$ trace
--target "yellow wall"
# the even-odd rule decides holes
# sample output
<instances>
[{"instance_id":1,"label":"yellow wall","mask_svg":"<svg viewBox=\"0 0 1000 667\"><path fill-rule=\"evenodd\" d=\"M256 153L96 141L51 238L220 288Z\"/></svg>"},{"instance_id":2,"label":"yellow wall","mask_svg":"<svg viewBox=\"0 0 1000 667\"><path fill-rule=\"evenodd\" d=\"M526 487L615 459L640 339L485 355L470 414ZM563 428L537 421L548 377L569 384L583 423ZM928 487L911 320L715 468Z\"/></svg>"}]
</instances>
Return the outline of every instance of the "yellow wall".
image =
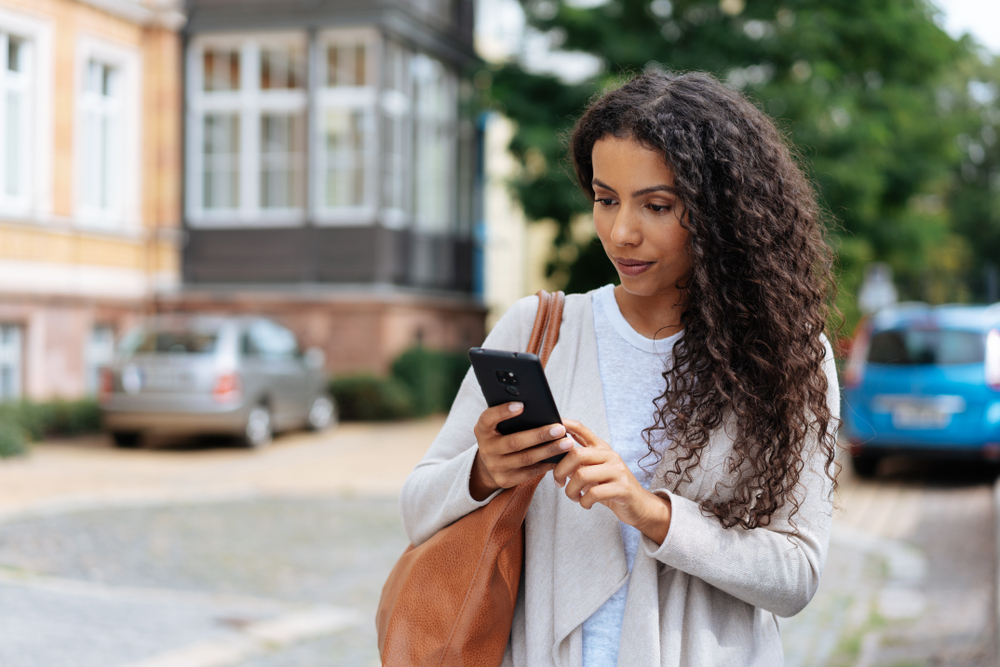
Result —
<instances>
[{"instance_id":1,"label":"yellow wall","mask_svg":"<svg viewBox=\"0 0 1000 667\"><path fill-rule=\"evenodd\" d=\"M156 230L179 228L181 215L181 45L179 36L171 30L155 26L140 26L75 0L0 0L0 8L49 21L53 26L53 126L49 129L53 136L52 213L56 220L54 224L11 223L0 217L0 260L9 259L142 269L151 272L179 272L178 250L173 242L152 236ZM74 227L74 126L78 36L88 35L139 50L141 60L141 113L142 143L140 154L142 172L140 204L142 226L146 234L102 234L81 232Z\"/></svg>"}]
</instances>

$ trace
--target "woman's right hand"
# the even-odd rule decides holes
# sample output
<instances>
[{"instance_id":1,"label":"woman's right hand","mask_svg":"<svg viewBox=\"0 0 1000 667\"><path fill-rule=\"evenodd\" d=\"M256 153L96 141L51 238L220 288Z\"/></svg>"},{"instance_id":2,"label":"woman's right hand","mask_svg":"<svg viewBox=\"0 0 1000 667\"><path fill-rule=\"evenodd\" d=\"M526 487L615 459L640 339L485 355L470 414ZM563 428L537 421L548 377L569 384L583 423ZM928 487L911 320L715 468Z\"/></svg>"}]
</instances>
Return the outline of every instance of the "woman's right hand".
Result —
<instances>
[{"instance_id":1,"label":"woman's right hand","mask_svg":"<svg viewBox=\"0 0 1000 667\"><path fill-rule=\"evenodd\" d=\"M517 401L486 409L481 415L474 429L479 449L470 474L470 494L478 501L483 500L496 490L515 486L521 482L554 469L556 464L542 462L546 459L572 449L575 444L562 424L555 424L503 436L497 429L498 424L521 413L524 405Z\"/></svg>"}]
</instances>

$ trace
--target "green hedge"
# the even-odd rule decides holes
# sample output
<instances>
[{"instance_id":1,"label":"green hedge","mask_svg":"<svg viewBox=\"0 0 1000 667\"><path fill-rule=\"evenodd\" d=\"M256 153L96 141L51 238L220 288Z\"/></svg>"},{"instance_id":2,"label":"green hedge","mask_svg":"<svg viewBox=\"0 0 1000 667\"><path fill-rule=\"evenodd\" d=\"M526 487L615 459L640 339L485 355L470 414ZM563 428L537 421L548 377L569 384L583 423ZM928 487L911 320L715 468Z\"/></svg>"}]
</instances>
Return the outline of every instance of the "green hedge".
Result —
<instances>
[{"instance_id":1,"label":"green hedge","mask_svg":"<svg viewBox=\"0 0 1000 667\"><path fill-rule=\"evenodd\" d=\"M392 365L392 373L388 378L367 374L347 376L333 380L330 385L331 394L336 398L342 420L386 420L418 417L449 410L470 364L467 354L463 353L430 350L416 346L400 355Z\"/></svg>"},{"instance_id":2,"label":"green hedge","mask_svg":"<svg viewBox=\"0 0 1000 667\"><path fill-rule=\"evenodd\" d=\"M337 403L340 419L347 421L375 421L405 419L414 416L412 400L407 386L393 378L386 378L368 374L339 377L329 384L331 394Z\"/></svg>"},{"instance_id":3,"label":"green hedge","mask_svg":"<svg viewBox=\"0 0 1000 667\"><path fill-rule=\"evenodd\" d=\"M60 400L45 402L19 401L0 404L0 458L26 453L28 442L41 440L46 437L78 435L97 432L101 430L100 410L97 401L92 398L72 401Z\"/></svg>"},{"instance_id":4,"label":"green hedge","mask_svg":"<svg viewBox=\"0 0 1000 667\"><path fill-rule=\"evenodd\" d=\"M414 347L401 354L392 365L392 375L408 386L414 401L414 410L417 416L425 416L432 413L446 411L450 408L470 364L467 354L463 353L429 350L422 347Z\"/></svg>"}]
</instances>

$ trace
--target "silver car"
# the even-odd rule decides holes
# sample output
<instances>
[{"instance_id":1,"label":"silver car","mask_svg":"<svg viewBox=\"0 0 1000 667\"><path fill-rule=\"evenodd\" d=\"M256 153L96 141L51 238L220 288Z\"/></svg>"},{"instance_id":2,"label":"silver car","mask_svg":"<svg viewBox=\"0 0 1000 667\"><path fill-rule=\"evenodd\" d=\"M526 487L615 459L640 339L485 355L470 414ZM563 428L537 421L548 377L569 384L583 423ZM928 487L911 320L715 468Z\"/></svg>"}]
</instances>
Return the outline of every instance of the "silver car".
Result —
<instances>
[{"instance_id":1,"label":"silver car","mask_svg":"<svg viewBox=\"0 0 1000 667\"><path fill-rule=\"evenodd\" d=\"M249 448L269 444L275 431L297 428L325 429L337 422L337 409L327 390L327 378L323 370L324 354L315 347L301 353L293 332L267 319L256 317L218 317L198 315L172 315L153 318L126 334L119 345L113 365L102 370L100 397L104 424L118 447L138 447L143 434L237 434Z\"/></svg>"}]
</instances>

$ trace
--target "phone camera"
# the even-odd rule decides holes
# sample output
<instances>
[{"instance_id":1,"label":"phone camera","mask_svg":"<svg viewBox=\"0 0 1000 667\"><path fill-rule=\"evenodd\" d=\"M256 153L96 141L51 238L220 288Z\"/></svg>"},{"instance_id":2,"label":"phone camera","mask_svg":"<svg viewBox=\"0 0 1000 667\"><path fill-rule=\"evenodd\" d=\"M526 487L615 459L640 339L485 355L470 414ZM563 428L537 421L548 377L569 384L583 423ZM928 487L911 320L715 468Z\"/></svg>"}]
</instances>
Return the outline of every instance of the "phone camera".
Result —
<instances>
[{"instance_id":1,"label":"phone camera","mask_svg":"<svg viewBox=\"0 0 1000 667\"><path fill-rule=\"evenodd\" d=\"M498 370L496 373L499 382L509 388L517 385L518 381L514 372L507 370Z\"/></svg>"}]
</instances>

